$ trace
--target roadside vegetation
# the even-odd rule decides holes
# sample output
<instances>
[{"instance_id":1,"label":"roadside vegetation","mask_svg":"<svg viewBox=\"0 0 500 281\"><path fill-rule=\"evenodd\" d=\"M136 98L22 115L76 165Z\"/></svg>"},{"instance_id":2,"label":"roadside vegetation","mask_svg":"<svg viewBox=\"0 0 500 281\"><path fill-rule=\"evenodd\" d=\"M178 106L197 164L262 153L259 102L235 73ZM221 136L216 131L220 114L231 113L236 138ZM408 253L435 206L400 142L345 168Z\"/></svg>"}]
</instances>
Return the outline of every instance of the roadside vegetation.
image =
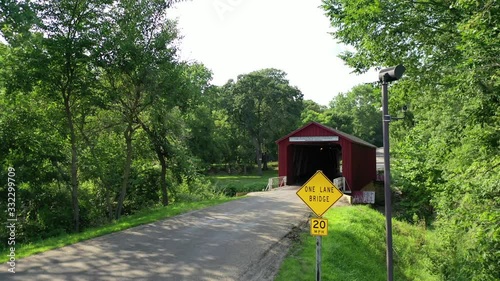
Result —
<instances>
[{"instance_id":1,"label":"roadside vegetation","mask_svg":"<svg viewBox=\"0 0 500 281\"><path fill-rule=\"evenodd\" d=\"M65 234L26 244L19 244L16 249L16 258L20 258L30 256L39 253L69 245L108 234L128 229L137 226L165 219L188 212L201 209L233 200L237 198L225 197L197 202L181 203L172 203L169 207L159 206L152 208L146 208L137 213L128 216L124 216L118 220L106 225L87 229L79 233ZM9 250L2 250L0 253L0 262L6 262L9 258Z\"/></svg>"},{"instance_id":2,"label":"roadside vegetation","mask_svg":"<svg viewBox=\"0 0 500 281\"><path fill-rule=\"evenodd\" d=\"M350 206L346 207L331 208L324 217L328 219L328 235L322 238L322 280L382 281L386 279L385 217L377 211L365 206ZM423 280L428 281L439 280L438 275L432 265L431 257L434 253L438 237L422 223L411 224L395 220L393 225L394 255L394 280L409 281ZM281 268L276 280L280 281L297 280L315 280L316 260L316 236L311 236L308 229L301 233L298 240L291 249Z\"/></svg>"},{"instance_id":3,"label":"roadside vegetation","mask_svg":"<svg viewBox=\"0 0 500 281\"><path fill-rule=\"evenodd\" d=\"M16 218L16 247L68 234L80 233L119 221L123 217L137 214L148 208L209 200L265 188L271 159L276 160L276 139L298 127L304 97L298 88L290 84L284 71L272 68L253 71L219 86L211 84L212 74L201 62L183 61L178 57L179 35L175 22L167 19L166 14L173 1L31 1L15 0L0 4L0 176L0 221ZM8 248L9 230L0 227L0 250ZM239 182L235 175L256 176L257 183Z\"/></svg>"},{"instance_id":4,"label":"roadside vegetation","mask_svg":"<svg viewBox=\"0 0 500 281\"><path fill-rule=\"evenodd\" d=\"M190 187L186 184L181 184L175 188L176 193L172 203L167 206L163 206L159 204L141 209L133 214L123 216L119 219L103 223L103 225L85 229L84 231L77 233L63 233L43 239L34 239L28 243L18 243L16 249L16 258L22 258L86 240L127 229L144 224L150 223L165 219L188 212L205 208L237 199L236 195L241 196L249 192L257 191L261 191L267 186L268 178L277 176L276 161L269 163L269 170L264 171L262 176L256 175L257 172L255 167L248 167L248 174L229 174L226 172L218 172L207 177L203 183L198 179L191 182L191 184L198 184L198 186ZM10 253L9 248L2 248L0 251L0 262L5 262L10 258L6 255Z\"/></svg>"},{"instance_id":5,"label":"roadside vegetation","mask_svg":"<svg viewBox=\"0 0 500 281\"><path fill-rule=\"evenodd\" d=\"M229 174L226 172L219 172L206 177L202 183L198 178L190 183L198 184L190 187L187 183L181 184L174 189L177 193L173 198L173 202L168 206L164 206L157 204L152 207L146 207L132 214L123 216L120 219L109 222L104 222L103 225L85 229L84 231L77 233L63 233L45 238L34 239L28 243L18 243L16 249L16 258L20 258L25 257L97 237L141 225L169 218L184 213L239 199L234 196L242 196L249 192L257 191L261 191L266 188L269 177L277 177L276 162L269 163L269 169L263 172L262 176L256 175L257 172L255 167L248 167L249 174ZM9 250L7 247L0 250L0 262L8 261Z\"/></svg>"},{"instance_id":6,"label":"roadside vegetation","mask_svg":"<svg viewBox=\"0 0 500 281\"><path fill-rule=\"evenodd\" d=\"M362 73L368 70L394 66L401 64L407 68L401 80L391 83L389 90L389 111L392 116L404 117L401 121L390 122L393 187L399 196L395 206L396 215L399 219L411 222L421 220L434 228L439 238L439 251L431 256L435 270L443 280L498 281L500 269L500 126L500 56L500 38L498 29L500 16L500 1L374 1L352 0L323 0L322 7L334 30L333 37L337 40L353 47L339 56L357 72ZM405 105L408 110L404 113L400 111ZM364 111L360 110L358 115L364 115Z\"/></svg>"}]
</instances>

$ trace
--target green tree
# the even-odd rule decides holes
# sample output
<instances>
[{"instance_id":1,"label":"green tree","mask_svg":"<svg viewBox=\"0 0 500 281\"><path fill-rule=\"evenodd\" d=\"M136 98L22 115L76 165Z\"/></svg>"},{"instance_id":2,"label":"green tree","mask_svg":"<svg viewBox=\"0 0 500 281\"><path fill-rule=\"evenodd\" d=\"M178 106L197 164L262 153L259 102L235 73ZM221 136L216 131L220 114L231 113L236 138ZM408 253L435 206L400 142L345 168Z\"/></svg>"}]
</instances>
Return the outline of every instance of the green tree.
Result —
<instances>
[{"instance_id":1,"label":"green tree","mask_svg":"<svg viewBox=\"0 0 500 281\"><path fill-rule=\"evenodd\" d=\"M165 142L166 128L161 124L165 123L166 112L175 105L179 98L179 91L172 85L177 85L176 79L180 78L179 72L175 58L175 47L171 44L178 37L173 22L165 20L165 11L170 2L160 1L152 1L142 2L123 0L115 4L110 11L111 19L108 26L102 30L102 34L105 39L100 56L100 64L104 71L105 85L112 95L116 103L117 109L122 115L126 155L121 188L119 194L116 215L118 219L122 213L122 208L130 181L133 157L133 141L134 135L138 129L142 128L148 137L162 167L161 174L160 188L164 205L168 205L168 197L165 179L167 168L165 158L168 154Z\"/></svg>"},{"instance_id":2,"label":"green tree","mask_svg":"<svg viewBox=\"0 0 500 281\"><path fill-rule=\"evenodd\" d=\"M147 135L152 149L155 153L161 167L160 176L160 189L162 196L162 204L165 206L169 204L167 184L167 172L169 160L173 160L176 153L184 153L185 136L184 138L185 125L180 116L189 106L190 93L186 88L187 81L183 75L183 65L172 65L163 69L158 78L162 83L158 85L154 92L150 92L149 97L153 102L150 109L140 114L137 120ZM183 171L177 171L182 173Z\"/></svg>"},{"instance_id":3,"label":"green tree","mask_svg":"<svg viewBox=\"0 0 500 281\"><path fill-rule=\"evenodd\" d=\"M214 121L215 129L213 142L216 142L219 149L219 158L214 160L213 164L225 164L226 171L229 173L242 169L245 174L247 171L247 166L251 166L255 164L254 153L252 142L247 136L245 131L234 118L233 111L233 101L234 97L232 91L236 82L231 79L224 85L219 87L215 87L213 91L209 91L212 109L212 114Z\"/></svg>"},{"instance_id":4,"label":"green tree","mask_svg":"<svg viewBox=\"0 0 500 281\"><path fill-rule=\"evenodd\" d=\"M172 190L178 185L190 187L189 192L204 194L200 198L205 198L209 189L195 176L187 178L198 166L188 148L189 140L195 146L195 138L205 133L202 126L211 124L205 117L210 114L204 95L210 92L210 72L200 64L190 64L178 61L175 52L177 35L174 22L165 20L165 10L173 1L148 1L144 2L124 1L13 1L0 1L0 16L1 36L8 44L0 43L0 148L2 171L15 166L18 179L18 200L20 220L24 221L18 233L21 240L27 243L34 240L101 224L116 217L162 201L164 205L168 204L167 183ZM5 232L0 230L0 237L5 237Z\"/></svg>"},{"instance_id":5,"label":"green tree","mask_svg":"<svg viewBox=\"0 0 500 281\"><path fill-rule=\"evenodd\" d=\"M2 167L1 175L7 177L8 168L11 167L15 169L17 213L19 220L23 222L16 230L18 241L29 241L34 238L44 238L51 234L73 231L74 227L71 205L69 174L67 170L69 160L67 156L68 145L62 135L54 131L54 127L61 128L61 123L53 120L64 120L64 114L56 101L47 100L44 94L36 91L26 93L0 86L0 167ZM8 60L3 52L0 56L0 69L2 69L0 77L0 85L13 82L7 73L11 70ZM8 233L2 229L0 235L2 239L7 239ZM7 194L7 186L3 185L0 189L0 193ZM7 208L6 204L7 200L3 198L0 207ZM0 217L6 220L7 213L3 212ZM1 244L0 249L7 245Z\"/></svg>"},{"instance_id":6,"label":"green tree","mask_svg":"<svg viewBox=\"0 0 500 281\"><path fill-rule=\"evenodd\" d=\"M300 121L300 115L303 105L302 101L303 96L299 89L290 85L286 77L286 73L280 70L274 69L264 69L239 76L237 81L230 88L232 96L232 106L230 114L236 124L243 129L243 130L253 143L259 174L262 175L262 166L267 164L267 157L273 150L272 143L281 136L296 128Z\"/></svg>"},{"instance_id":7,"label":"green tree","mask_svg":"<svg viewBox=\"0 0 500 281\"><path fill-rule=\"evenodd\" d=\"M349 134L356 136L377 146L382 146L382 138L381 107L380 90L372 85L366 84L353 87L349 92L340 94L334 97L330 103L329 109L324 112L324 116L325 124L338 129Z\"/></svg>"},{"instance_id":8,"label":"green tree","mask_svg":"<svg viewBox=\"0 0 500 281\"><path fill-rule=\"evenodd\" d=\"M305 100L303 102L304 104L304 108L301 114L301 125L304 125L313 121L321 123L325 123L322 117L324 116L324 112L329 108L327 107L319 104L311 100Z\"/></svg>"},{"instance_id":9,"label":"green tree","mask_svg":"<svg viewBox=\"0 0 500 281\"><path fill-rule=\"evenodd\" d=\"M34 87L49 99L56 101L64 113L65 125L60 131L67 139L70 145L70 160L69 169L74 227L78 232L80 223L79 204L78 157L80 142L76 120L85 118L85 110L92 95L91 88L95 80L91 65L91 54L97 39L97 28L102 22L102 13L105 9L105 3L92 1L50 1L36 2L12 1L3 6L7 16L3 18L4 24L2 32L6 40L14 47L19 64L13 72L15 80L10 86L21 86L24 92L31 91Z\"/></svg>"},{"instance_id":10,"label":"green tree","mask_svg":"<svg viewBox=\"0 0 500 281\"><path fill-rule=\"evenodd\" d=\"M371 1L323 0L323 7L335 30L334 37L340 41L353 46L355 50L340 55L347 63L361 73L372 67L392 66L401 63L407 68L405 78L391 87L390 107L393 114L401 104L409 104L411 116L404 122L392 124L391 135L393 146L395 184L401 192L404 209L400 209L405 218L411 217L411 211L422 218L431 219L436 216L436 224L443 241L440 255L434 257L437 267L445 280L496 280L500 271L498 262L500 250L499 234L500 217L493 214L499 209L498 200L492 199L498 196L500 141L499 97L500 75L499 61L500 41L498 34L498 19L500 15L500 4L495 1Z\"/></svg>"},{"instance_id":11,"label":"green tree","mask_svg":"<svg viewBox=\"0 0 500 281\"><path fill-rule=\"evenodd\" d=\"M187 126L189 131L189 135L187 140L188 146L194 156L198 157L206 167L211 164L220 163L222 160L224 137L219 135L216 131L216 120L214 116L215 112L220 108L217 100L218 90L216 86L210 84L212 77L212 72L202 64L195 63L187 66L184 76L189 86L187 90L191 92L190 97L189 106L184 115Z\"/></svg>"}]
</instances>

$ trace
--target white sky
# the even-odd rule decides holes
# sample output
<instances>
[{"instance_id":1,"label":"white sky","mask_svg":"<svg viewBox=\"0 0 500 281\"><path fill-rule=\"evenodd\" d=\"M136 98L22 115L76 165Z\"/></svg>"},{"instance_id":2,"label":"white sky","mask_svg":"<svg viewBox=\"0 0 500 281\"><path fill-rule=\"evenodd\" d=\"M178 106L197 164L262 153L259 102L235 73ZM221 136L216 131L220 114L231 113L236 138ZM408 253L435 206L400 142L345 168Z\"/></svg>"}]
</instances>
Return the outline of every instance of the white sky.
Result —
<instances>
[{"instance_id":1,"label":"white sky","mask_svg":"<svg viewBox=\"0 0 500 281\"><path fill-rule=\"evenodd\" d=\"M337 93L346 92L356 85L362 83L377 81L378 77L374 70L362 75L357 75L336 56L347 47L337 43L328 32L332 31L328 19L320 8L321 0L191 0L186 2L177 3L169 12L168 18L178 18L178 27L183 37L181 44L181 59L199 61L213 71L214 75L213 85L222 85L230 79L235 79L238 75L265 68L276 68L285 71L291 84L298 87L304 95L304 99L310 99L326 106Z\"/></svg>"}]
</instances>

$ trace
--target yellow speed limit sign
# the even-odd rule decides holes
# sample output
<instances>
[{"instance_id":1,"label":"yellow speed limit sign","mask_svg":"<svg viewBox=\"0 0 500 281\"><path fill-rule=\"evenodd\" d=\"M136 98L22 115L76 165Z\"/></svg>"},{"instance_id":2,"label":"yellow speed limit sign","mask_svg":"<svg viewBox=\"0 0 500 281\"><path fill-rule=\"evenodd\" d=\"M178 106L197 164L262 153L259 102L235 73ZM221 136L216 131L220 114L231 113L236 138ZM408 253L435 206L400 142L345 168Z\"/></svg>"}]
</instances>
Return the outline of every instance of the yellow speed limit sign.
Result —
<instances>
[{"instance_id":1,"label":"yellow speed limit sign","mask_svg":"<svg viewBox=\"0 0 500 281\"><path fill-rule=\"evenodd\" d=\"M312 236L327 236L328 232L328 221L327 219L319 218L311 218L310 223L310 232Z\"/></svg>"}]
</instances>

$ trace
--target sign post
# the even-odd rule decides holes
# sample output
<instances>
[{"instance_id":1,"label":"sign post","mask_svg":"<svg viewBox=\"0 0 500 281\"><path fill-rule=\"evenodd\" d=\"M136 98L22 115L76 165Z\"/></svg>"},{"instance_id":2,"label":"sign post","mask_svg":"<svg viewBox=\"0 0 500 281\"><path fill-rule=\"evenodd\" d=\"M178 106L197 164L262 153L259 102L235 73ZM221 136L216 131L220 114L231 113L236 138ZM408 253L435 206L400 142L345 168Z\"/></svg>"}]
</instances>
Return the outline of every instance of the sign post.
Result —
<instances>
[{"instance_id":1,"label":"sign post","mask_svg":"<svg viewBox=\"0 0 500 281\"><path fill-rule=\"evenodd\" d=\"M321 281L321 260L322 262L321 252L322 236L326 236L328 233L328 221L321 216L336 202L344 195L324 174L321 170L318 170L296 193L301 199L317 216L317 218L311 218L310 223L310 231L311 235L316 236L316 281Z\"/></svg>"},{"instance_id":2,"label":"sign post","mask_svg":"<svg viewBox=\"0 0 500 281\"><path fill-rule=\"evenodd\" d=\"M316 239L316 281L321 281L321 250L322 240L322 236L317 236Z\"/></svg>"},{"instance_id":3,"label":"sign post","mask_svg":"<svg viewBox=\"0 0 500 281\"><path fill-rule=\"evenodd\" d=\"M310 223L310 232L312 236L316 236L316 281L321 281L321 265L322 259L321 255L322 241L322 237L328 235L328 220L323 218L311 218Z\"/></svg>"}]
</instances>

